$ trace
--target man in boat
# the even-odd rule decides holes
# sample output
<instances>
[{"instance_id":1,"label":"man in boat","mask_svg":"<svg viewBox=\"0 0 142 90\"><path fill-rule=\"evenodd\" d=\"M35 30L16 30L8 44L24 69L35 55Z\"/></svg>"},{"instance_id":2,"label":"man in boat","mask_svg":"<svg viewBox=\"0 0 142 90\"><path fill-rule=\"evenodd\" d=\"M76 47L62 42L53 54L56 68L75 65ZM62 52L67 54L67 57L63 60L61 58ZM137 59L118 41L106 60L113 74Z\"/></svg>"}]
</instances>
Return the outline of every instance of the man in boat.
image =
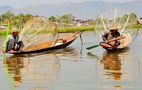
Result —
<instances>
[{"instance_id":1,"label":"man in boat","mask_svg":"<svg viewBox=\"0 0 142 90\"><path fill-rule=\"evenodd\" d=\"M11 33L8 37L8 41L6 47L6 53L8 51L12 52L17 51L21 51L23 49L24 45L22 41L19 41L18 31L13 31L12 34Z\"/></svg>"},{"instance_id":2,"label":"man in boat","mask_svg":"<svg viewBox=\"0 0 142 90\"><path fill-rule=\"evenodd\" d=\"M111 28L109 33L105 33L102 37L103 38L103 42L102 42L99 44L105 48L117 48L120 44L119 38L120 39L124 38L123 35L122 37L118 31L118 28L114 27L113 27Z\"/></svg>"}]
</instances>

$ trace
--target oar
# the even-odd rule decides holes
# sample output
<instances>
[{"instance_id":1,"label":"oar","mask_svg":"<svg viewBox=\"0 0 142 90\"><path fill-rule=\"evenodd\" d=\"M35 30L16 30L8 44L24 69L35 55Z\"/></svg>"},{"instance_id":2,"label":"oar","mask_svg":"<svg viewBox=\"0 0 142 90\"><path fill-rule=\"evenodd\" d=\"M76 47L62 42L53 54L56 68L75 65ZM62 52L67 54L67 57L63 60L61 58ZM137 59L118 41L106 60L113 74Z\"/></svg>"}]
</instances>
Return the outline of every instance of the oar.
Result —
<instances>
[{"instance_id":1,"label":"oar","mask_svg":"<svg viewBox=\"0 0 142 90\"><path fill-rule=\"evenodd\" d=\"M101 45L99 44L98 44L85 48L89 50L97 47Z\"/></svg>"},{"instance_id":2,"label":"oar","mask_svg":"<svg viewBox=\"0 0 142 90\"><path fill-rule=\"evenodd\" d=\"M102 59L98 56L98 55L91 52L88 52L87 55L91 58L98 60Z\"/></svg>"},{"instance_id":3,"label":"oar","mask_svg":"<svg viewBox=\"0 0 142 90\"><path fill-rule=\"evenodd\" d=\"M98 44L85 48L89 50L97 47L101 45L99 44ZM116 39L108 41L108 42L112 42L118 40L126 38L123 36L121 37L120 37Z\"/></svg>"}]
</instances>

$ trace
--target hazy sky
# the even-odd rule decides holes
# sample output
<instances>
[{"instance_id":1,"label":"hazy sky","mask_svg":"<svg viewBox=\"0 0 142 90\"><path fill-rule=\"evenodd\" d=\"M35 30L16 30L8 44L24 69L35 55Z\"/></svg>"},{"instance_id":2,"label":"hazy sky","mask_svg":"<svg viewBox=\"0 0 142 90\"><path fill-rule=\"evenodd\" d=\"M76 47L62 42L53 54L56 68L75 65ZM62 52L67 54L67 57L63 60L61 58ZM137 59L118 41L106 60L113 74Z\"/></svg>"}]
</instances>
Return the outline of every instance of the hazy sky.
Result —
<instances>
[{"instance_id":1,"label":"hazy sky","mask_svg":"<svg viewBox=\"0 0 142 90\"><path fill-rule=\"evenodd\" d=\"M20 7L33 6L45 4L57 4L67 2L76 2L91 1L99 1L114 2L122 2L120 3L126 2L135 1L137 0L0 0L0 6L5 6L6 5L18 8Z\"/></svg>"}]
</instances>

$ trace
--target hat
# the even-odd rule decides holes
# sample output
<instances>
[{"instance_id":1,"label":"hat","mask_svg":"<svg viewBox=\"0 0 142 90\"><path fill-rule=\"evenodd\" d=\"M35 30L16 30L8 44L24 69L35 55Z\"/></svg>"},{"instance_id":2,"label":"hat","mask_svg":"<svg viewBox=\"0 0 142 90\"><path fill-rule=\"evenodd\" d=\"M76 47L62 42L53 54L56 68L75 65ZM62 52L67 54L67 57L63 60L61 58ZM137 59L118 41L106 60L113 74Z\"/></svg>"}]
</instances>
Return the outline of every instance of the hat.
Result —
<instances>
[{"instance_id":1,"label":"hat","mask_svg":"<svg viewBox=\"0 0 142 90\"><path fill-rule=\"evenodd\" d=\"M118 28L116 27L111 27L110 31L118 30Z\"/></svg>"},{"instance_id":2,"label":"hat","mask_svg":"<svg viewBox=\"0 0 142 90\"><path fill-rule=\"evenodd\" d=\"M113 23L110 29L110 31L119 30L117 25Z\"/></svg>"},{"instance_id":3,"label":"hat","mask_svg":"<svg viewBox=\"0 0 142 90\"><path fill-rule=\"evenodd\" d=\"M12 32L13 35L16 35L20 32L16 29L13 29Z\"/></svg>"},{"instance_id":4,"label":"hat","mask_svg":"<svg viewBox=\"0 0 142 90\"><path fill-rule=\"evenodd\" d=\"M16 29L13 29L12 32L20 32Z\"/></svg>"}]
</instances>

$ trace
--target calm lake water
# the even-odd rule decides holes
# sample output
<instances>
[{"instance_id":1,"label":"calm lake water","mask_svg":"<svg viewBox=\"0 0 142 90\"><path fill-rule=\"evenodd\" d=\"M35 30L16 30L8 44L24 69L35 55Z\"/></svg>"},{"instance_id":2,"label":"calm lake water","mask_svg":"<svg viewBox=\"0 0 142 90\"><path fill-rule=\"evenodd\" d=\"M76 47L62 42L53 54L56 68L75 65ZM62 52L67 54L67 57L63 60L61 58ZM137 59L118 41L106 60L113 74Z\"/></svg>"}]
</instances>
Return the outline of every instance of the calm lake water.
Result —
<instances>
[{"instance_id":1,"label":"calm lake water","mask_svg":"<svg viewBox=\"0 0 142 90\"><path fill-rule=\"evenodd\" d=\"M103 49L100 47L98 47L94 49L89 51L85 49L87 47L96 43L97 43L94 33L88 32L90 33L85 33L82 35L83 39L83 44L82 46L79 38L75 41L68 47L64 49L58 50L50 53L46 53L38 55L37 54L24 56L14 56L12 55L0 56L0 90L142 90L142 84L141 86L142 80L142 58L142 48L141 50L142 42L141 44L142 38L142 31L140 31L138 36L132 44L127 49L120 52L107 52ZM4 39L4 37L0 37L0 44L1 46Z\"/></svg>"}]
</instances>

